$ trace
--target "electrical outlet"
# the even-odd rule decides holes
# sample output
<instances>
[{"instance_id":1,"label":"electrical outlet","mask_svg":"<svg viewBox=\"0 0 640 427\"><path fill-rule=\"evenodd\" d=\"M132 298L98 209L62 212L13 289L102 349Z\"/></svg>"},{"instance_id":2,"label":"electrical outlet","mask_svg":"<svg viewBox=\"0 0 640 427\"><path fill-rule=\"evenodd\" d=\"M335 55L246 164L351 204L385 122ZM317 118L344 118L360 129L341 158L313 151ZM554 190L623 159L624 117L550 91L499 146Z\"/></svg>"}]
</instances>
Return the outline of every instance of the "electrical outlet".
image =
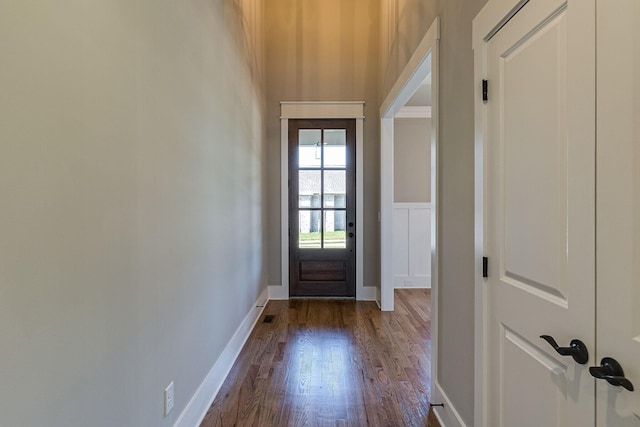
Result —
<instances>
[{"instance_id":1,"label":"electrical outlet","mask_svg":"<svg viewBox=\"0 0 640 427\"><path fill-rule=\"evenodd\" d=\"M164 415L165 417L170 413L174 406L174 383L173 381L165 388L164 393Z\"/></svg>"}]
</instances>

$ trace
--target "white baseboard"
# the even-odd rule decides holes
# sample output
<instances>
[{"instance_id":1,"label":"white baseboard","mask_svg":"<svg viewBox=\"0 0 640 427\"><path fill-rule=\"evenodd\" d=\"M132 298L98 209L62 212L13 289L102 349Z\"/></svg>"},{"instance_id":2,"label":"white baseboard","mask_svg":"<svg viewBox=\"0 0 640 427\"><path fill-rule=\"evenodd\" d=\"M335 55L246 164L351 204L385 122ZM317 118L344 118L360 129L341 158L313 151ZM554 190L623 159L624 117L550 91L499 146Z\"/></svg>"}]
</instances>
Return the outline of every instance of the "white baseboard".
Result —
<instances>
[{"instance_id":1,"label":"white baseboard","mask_svg":"<svg viewBox=\"0 0 640 427\"><path fill-rule=\"evenodd\" d=\"M376 301L377 297L377 293L378 291L376 286L364 286L358 291L360 291L357 295L357 300L364 301Z\"/></svg>"},{"instance_id":2,"label":"white baseboard","mask_svg":"<svg viewBox=\"0 0 640 427\"><path fill-rule=\"evenodd\" d=\"M431 288L431 275L424 276L411 276L413 277L405 276L395 276L393 280L394 285L394 289L407 289L416 288L420 289ZM407 281L411 283L411 285L407 285Z\"/></svg>"},{"instance_id":3,"label":"white baseboard","mask_svg":"<svg viewBox=\"0 0 640 427\"><path fill-rule=\"evenodd\" d=\"M431 399L431 403L443 403L445 407L431 407L442 427L466 427L466 425L442 388L440 384L436 381L435 386Z\"/></svg>"},{"instance_id":4,"label":"white baseboard","mask_svg":"<svg viewBox=\"0 0 640 427\"><path fill-rule=\"evenodd\" d=\"M284 286L268 286L268 294L269 300L288 300L289 298L289 289Z\"/></svg>"},{"instance_id":5,"label":"white baseboard","mask_svg":"<svg viewBox=\"0 0 640 427\"><path fill-rule=\"evenodd\" d=\"M269 298L269 290L265 289L258 298L255 305L246 316L216 362L175 423L173 427L195 427L199 426L220 389L254 327L260 317Z\"/></svg>"},{"instance_id":6,"label":"white baseboard","mask_svg":"<svg viewBox=\"0 0 640 427\"><path fill-rule=\"evenodd\" d=\"M289 298L288 290L283 286L268 286L268 290L269 300L288 300ZM377 294L378 292L377 287L374 286L370 287L366 286L358 290L357 300L366 301L375 301L377 298Z\"/></svg>"}]
</instances>

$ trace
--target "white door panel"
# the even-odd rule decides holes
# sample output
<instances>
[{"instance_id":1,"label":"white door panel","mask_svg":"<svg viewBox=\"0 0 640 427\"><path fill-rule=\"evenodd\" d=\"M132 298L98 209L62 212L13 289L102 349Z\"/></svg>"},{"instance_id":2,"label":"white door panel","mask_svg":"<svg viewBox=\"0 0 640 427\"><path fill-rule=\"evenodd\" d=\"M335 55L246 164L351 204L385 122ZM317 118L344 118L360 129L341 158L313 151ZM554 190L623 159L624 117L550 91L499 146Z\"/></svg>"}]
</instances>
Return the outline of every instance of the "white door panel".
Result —
<instances>
[{"instance_id":1,"label":"white door panel","mask_svg":"<svg viewBox=\"0 0 640 427\"><path fill-rule=\"evenodd\" d=\"M503 426L533 427L566 425L566 398L569 394L568 387L567 366L539 349L538 345L529 342L514 332L503 328L502 333L503 359L501 375L503 379L501 402L503 409ZM519 370L520 375L512 375Z\"/></svg>"},{"instance_id":2,"label":"white door panel","mask_svg":"<svg viewBox=\"0 0 640 427\"><path fill-rule=\"evenodd\" d=\"M597 381L597 426L625 427L640 426L640 43L640 2L636 0L617 0L598 2L598 133L597 242L598 271L597 278L597 310L598 316L597 333L598 347L596 364L604 357L611 357L617 360L623 368L625 375L635 386L634 392L610 385L602 379Z\"/></svg>"},{"instance_id":3,"label":"white door panel","mask_svg":"<svg viewBox=\"0 0 640 427\"><path fill-rule=\"evenodd\" d=\"M490 276L487 282L487 353L488 426L581 426L594 425L594 381L585 365L577 364L572 358L558 355L539 335L552 335L561 346L567 346L573 338L581 339L591 350L595 345L595 120L595 3L591 0L569 1L538 0L529 2L497 32L487 45L489 92L487 107L487 169L486 244L490 261Z\"/></svg>"},{"instance_id":4,"label":"white door panel","mask_svg":"<svg viewBox=\"0 0 640 427\"><path fill-rule=\"evenodd\" d=\"M555 300L566 306L567 188L567 124L564 115L566 108L566 55L563 49L566 45L566 12L562 11L513 49L508 43L499 49L508 49L501 56L500 66L501 86L503 97L503 115L499 132L503 133L504 237L504 271L511 284ZM533 106L539 107L532 111Z\"/></svg>"}]
</instances>

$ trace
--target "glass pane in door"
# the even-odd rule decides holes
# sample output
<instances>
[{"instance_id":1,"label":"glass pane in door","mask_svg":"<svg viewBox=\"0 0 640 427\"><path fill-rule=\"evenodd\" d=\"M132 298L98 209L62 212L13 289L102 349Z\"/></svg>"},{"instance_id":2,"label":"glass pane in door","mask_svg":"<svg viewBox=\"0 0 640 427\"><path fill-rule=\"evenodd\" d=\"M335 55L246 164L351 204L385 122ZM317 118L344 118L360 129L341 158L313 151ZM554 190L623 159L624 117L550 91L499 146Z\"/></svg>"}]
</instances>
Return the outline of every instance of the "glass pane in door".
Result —
<instances>
[{"instance_id":1,"label":"glass pane in door","mask_svg":"<svg viewBox=\"0 0 640 427\"><path fill-rule=\"evenodd\" d=\"M324 217L323 242L323 247L328 249L333 248L346 248L346 212L343 210L324 210Z\"/></svg>"},{"instance_id":2,"label":"glass pane in door","mask_svg":"<svg viewBox=\"0 0 640 427\"><path fill-rule=\"evenodd\" d=\"M324 131L324 167L328 167L335 168L333 167L346 168L346 129L328 129Z\"/></svg>"},{"instance_id":3,"label":"glass pane in door","mask_svg":"<svg viewBox=\"0 0 640 427\"><path fill-rule=\"evenodd\" d=\"M299 241L299 248L313 249L312 248L318 249L322 247L321 236L321 223L320 219L321 215L321 210L299 210L299 233L298 237Z\"/></svg>"},{"instance_id":4,"label":"glass pane in door","mask_svg":"<svg viewBox=\"0 0 640 427\"><path fill-rule=\"evenodd\" d=\"M299 208L321 208L321 172L318 170L300 170L298 178Z\"/></svg>"},{"instance_id":5,"label":"glass pane in door","mask_svg":"<svg viewBox=\"0 0 640 427\"><path fill-rule=\"evenodd\" d=\"M298 163L300 168L317 167L321 167L322 151L322 134L320 129L300 129L298 135Z\"/></svg>"},{"instance_id":6,"label":"glass pane in door","mask_svg":"<svg viewBox=\"0 0 640 427\"><path fill-rule=\"evenodd\" d=\"M324 190L323 194L324 198L324 208L346 208L346 170L324 170Z\"/></svg>"}]
</instances>

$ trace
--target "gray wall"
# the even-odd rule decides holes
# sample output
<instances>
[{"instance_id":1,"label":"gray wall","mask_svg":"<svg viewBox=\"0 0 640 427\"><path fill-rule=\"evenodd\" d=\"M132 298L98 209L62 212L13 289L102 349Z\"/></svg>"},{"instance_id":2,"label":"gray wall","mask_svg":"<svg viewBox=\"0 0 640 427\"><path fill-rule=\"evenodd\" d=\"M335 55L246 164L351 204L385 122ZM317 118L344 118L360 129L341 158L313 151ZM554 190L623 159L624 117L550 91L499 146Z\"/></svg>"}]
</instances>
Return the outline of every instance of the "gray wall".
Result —
<instances>
[{"instance_id":1,"label":"gray wall","mask_svg":"<svg viewBox=\"0 0 640 427\"><path fill-rule=\"evenodd\" d=\"M467 425L473 425L474 395L474 280L475 276L474 259L474 98L480 93L474 88L472 38L472 21L487 0L438 0L438 13L442 20L440 48L440 162L441 166L440 183L440 217L442 221L440 247L440 317L439 368L438 377L444 390L456 406Z\"/></svg>"},{"instance_id":2,"label":"gray wall","mask_svg":"<svg viewBox=\"0 0 640 427\"><path fill-rule=\"evenodd\" d=\"M403 118L394 120L394 202L430 202L431 192L431 119L421 118Z\"/></svg>"},{"instance_id":3,"label":"gray wall","mask_svg":"<svg viewBox=\"0 0 640 427\"><path fill-rule=\"evenodd\" d=\"M383 0L381 6L381 45L388 54L380 59L383 86L382 97L386 95L436 16L441 17L440 64L440 104L440 156L439 160L440 196L438 211L441 221L439 248L440 257L439 312L438 380L468 426L473 424L474 362L473 344L474 340L474 246L473 207L474 195L473 180L474 168L473 97L477 95L473 83L473 53L471 47L472 20L487 0ZM395 13L396 19L388 19Z\"/></svg>"},{"instance_id":4,"label":"gray wall","mask_svg":"<svg viewBox=\"0 0 640 427\"><path fill-rule=\"evenodd\" d=\"M364 208L365 285L379 285L379 106L436 15L442 17L440 97L440 255L440 304L439 381L469 426L473 415L473 78L470 23L486 0L269 0L266 10L266 118L261 97L260 1L242 0L180 1L66 0L61 4L11 0L0 3L0 50L3 54L0 142L0 339L3 344L0 397L0 425L168 426L173 424L266 284L262 245L268 250L269 284L280 284L279 100L365 100ZM174 379L177 405L170 417L162 419L162 389ZM267 123L267 151L263 145L263 121Z\"/></svg>"},{"instance_id":5,"label":"gray wall","mask_svg":"<svg viewBox=\"0 0 640 427\"><path fill-rule=\"evenodd\" d=\"M226 1L110 0L44 2L0 1L0 49L2 53L0 111L0 336L0 426L172 426L267 283L263 270L263 110L260 92L260 51L254 48L259 31L260 11L242 3ZM172 379L175 383L175 409L163 419L163 391Z\"/></svg>"},{"instance_id":6,"label":"gray wall","mask_svg":"<svg viewBox=\"0 0 640 427\"><path fill-rule=\"evenodd\" d=\"M267 125L269 176L269 285L281 285L280 168L280 101L365 101L364 142L364 224L357 224L364 231L360 235L364 240L364 286L377 286L380 282L379 227L378 217L379 205L379 125L378 78L379 0L269 0L265 12L266 40L266 75Z\"/></svg>"}]
</instances>

